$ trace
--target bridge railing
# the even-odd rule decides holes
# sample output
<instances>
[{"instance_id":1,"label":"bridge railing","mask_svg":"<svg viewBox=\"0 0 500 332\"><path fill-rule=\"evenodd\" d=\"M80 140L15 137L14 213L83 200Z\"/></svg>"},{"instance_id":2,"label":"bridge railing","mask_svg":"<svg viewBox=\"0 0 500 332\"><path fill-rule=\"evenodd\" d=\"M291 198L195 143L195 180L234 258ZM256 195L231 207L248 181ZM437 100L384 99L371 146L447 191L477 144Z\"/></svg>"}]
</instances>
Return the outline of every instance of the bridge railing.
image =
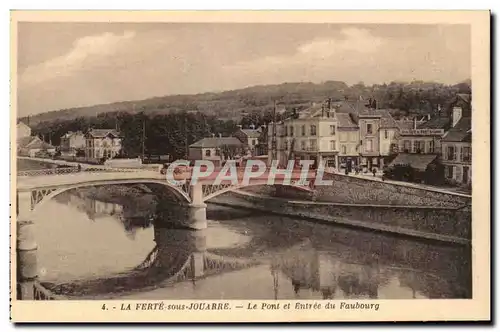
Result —
<instances>
[{"instance_id":1,"label":"bridge railing","mask_svg":"<svg viewBox=\"0 0 500 332\"><path fill-rule=\"evenodd\" d=\"M40 282L36 281L33 286L34 298L34 300L60 300L64 299L64 297L54 294L50 291L40 284Z\"/></svg>"},{"instance_id":2,"label":"bridge railing","mask_svg":"<svg viewBox=\"0 0 500 332\"><path fill-rule=\"evenodd\" d=\"M17 172L17 176L20 177L46 176L49 175L60 175L77 173L84 172L101 172L99 173L106 172L139 172L145 170L139 169L124 169L104 167L89 167L78 169L78 167L64 167L60 168L55 168L47 169L33 170L21 171Z\"/></svg>"}]
</instances>

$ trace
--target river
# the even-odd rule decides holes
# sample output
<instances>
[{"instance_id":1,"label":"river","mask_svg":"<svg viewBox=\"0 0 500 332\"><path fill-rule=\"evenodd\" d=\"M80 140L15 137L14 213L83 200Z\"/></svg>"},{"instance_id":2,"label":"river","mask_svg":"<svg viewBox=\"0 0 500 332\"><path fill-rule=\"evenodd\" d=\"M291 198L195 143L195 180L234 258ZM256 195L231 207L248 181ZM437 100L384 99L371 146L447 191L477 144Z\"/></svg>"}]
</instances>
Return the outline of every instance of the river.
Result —
<instances>
[{"instance_id":1,"label":"river","mask_svg":"<svg viewBox=\"0 0 500 332\"><path fill-rule=\"evenodd\" d=\"M445 245L335 226L318 224L298 218L287 218L269 214L252 212L209 204L207 210L208 228L202 232L174 228L163 222L161 210L175 209L175 205L158 204L153 194L141 194L140 199L132 196L105 202L88 196L93 191L71 190L61 194L37 208L34 218L38 253L39 280L54 293L70 299L324 299L355 299L368 298L391 299L434 298L471 298L471 247Z\"/></svg>"},{"instance_id":2,"label":"river","mask_svg":"<svg viewBox=\"0 0 500 332\"><path fill-rule=\"evenodd\" d=\"M377 298L384 299L429 298L471 298L470 249L458 246L446 246L328 225L321 225L295 218L287 218L232 209L208 204L208 229L202 231L168 228L150 207L140 211L125 204L107 203L83 197L76 191L69 191L44 204L35 215L40 280L55 293L75 298L200 299L266 299ZM208 257L222 265L215 269L199 272L195 281L190 275L184 280L171 279L196 254ZM156 258L145 268L139 268L151 252L156 250Z\"/></svg>"}]
</instances>

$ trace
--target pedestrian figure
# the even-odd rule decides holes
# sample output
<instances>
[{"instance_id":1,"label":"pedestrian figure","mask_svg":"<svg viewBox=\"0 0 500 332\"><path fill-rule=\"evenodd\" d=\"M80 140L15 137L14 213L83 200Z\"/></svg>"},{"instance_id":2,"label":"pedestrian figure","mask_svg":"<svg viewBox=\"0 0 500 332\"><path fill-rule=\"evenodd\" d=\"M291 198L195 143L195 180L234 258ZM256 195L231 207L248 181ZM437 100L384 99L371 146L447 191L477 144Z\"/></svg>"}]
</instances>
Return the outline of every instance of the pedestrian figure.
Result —
<instances>
[{"instance_id":1,"label":"pedestrian figure","mask_svg":"<svg viewBox=\"0 0 500 332\"><path fill-rule=\"evenodd\" d=\"M373 168L372 169L373 176L376 176L376 170L377 169Z\"/></svg>"},{"instance_id":2,"label":"pedestrian figure","mask_svg":"<svg viewBox=\"0 0 500 332\"><path fill-rule=\"evenodd\" d=\"M81 172L82 166L81 168L81 164L78 164L78 172Z\"/></svg>"}]
</instances>

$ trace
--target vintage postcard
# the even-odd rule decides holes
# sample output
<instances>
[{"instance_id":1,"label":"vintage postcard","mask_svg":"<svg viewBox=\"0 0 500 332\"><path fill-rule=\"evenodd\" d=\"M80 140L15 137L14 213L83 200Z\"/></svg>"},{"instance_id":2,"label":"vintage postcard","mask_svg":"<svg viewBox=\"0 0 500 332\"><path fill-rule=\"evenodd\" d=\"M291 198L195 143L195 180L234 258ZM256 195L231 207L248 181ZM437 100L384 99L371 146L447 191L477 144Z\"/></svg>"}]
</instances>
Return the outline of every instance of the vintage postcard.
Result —
<instances>
[{"instance_id":1,"label":"vintage postcard","mask_svg":"<svg viewBox=\"0 0 500 332\"><path fill-rule=\"evenodd\" d=\"M11 133L11 319L15 322L254 322L489 321L490 315L490 17L489 11L278 11L118 12L12 11L11 16Z\"/></svg>"}]
</instances>

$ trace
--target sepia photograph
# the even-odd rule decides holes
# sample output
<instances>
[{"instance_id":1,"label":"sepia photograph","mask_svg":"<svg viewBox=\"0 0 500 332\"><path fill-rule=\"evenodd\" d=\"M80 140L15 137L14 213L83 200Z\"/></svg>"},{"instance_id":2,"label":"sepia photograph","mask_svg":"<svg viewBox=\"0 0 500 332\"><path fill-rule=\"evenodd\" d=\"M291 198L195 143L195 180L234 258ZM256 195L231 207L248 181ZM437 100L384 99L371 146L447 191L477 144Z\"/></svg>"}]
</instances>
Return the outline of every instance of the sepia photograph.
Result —
<instances>
[{"instance_id":1,"label":"sepia photograph","mask_svg":"<svg viewBox=\"0 0 500 332\"><path fill-rule=\"evenodd\" d=\"M490 170L489 11L463 12L334 12L319 14L256 13L145 13L13 12L12 16L11 211L11 320L34 321L86 320L93 321L283 321L450 320L489 319L489 204ZM437 310L448 302L450 309Z\"/></svg>"}]
</instances>

